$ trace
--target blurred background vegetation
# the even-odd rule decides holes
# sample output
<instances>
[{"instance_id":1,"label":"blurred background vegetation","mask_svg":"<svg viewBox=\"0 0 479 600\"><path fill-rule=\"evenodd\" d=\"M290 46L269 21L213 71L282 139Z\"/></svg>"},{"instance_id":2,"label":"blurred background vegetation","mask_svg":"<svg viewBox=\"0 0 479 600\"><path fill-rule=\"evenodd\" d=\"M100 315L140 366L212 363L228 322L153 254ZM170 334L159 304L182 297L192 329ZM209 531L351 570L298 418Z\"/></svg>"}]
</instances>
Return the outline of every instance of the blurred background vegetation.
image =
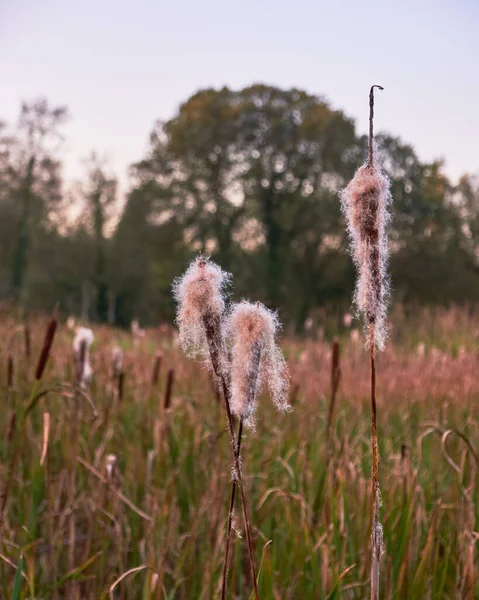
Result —
<instances>
[{"instance_id":1,"label":"blurred background vegetation","mask_svg":"<svg viewBox=\"0 0 479 600\"><path fill-rule=\"evenodd\" d=\"M117 175L94 152L85 162L83 181L67 187L62 180L63 127L70 113L42 98L20 106L18 123L0 123L0 294L28 311L49 309L58 302L64 313L125 327L136 317L143 325L173 319L173 309L170 288L172 280L184 270L186 262L201 250L235 275L235 296L247 295L278 309L289 332L301 332L308 320L330 306L340 314L349 309L354 272L345 250L347 242L337 194L366 156L367 138L356 133L354 121L319 97L300 91L257 84L241 89L202 89L185 101L170 121L158 121L152 129L147 153L131 166L126 197L118 190ZM393 301L405 305L473 304L479 300L479 178L465 174L457 183L446 178L440 161L424 164L408 143L384 133L377 136L385 168L392 181L393 203L390 237Z\"/></svg>"}]
</instances>

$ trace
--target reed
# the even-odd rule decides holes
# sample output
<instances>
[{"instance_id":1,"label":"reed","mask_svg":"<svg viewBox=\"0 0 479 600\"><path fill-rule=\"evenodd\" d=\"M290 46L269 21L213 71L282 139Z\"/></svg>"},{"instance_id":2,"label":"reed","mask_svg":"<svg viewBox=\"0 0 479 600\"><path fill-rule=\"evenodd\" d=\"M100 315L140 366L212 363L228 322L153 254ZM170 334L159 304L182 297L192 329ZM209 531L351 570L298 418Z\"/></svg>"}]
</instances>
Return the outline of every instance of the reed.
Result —
<instances>
[{"instance_id":1,"label":"reed","mask_svg":"<svg viewBox=\"0 0 479 600\"><path fill-rule=\"evenodd\" d=\"M372 548L371 571L371 600L379 600L379 576L381 555L383 551L383 533L379 518L380 499L376 385L376 349L383 349L386 335L386 303L389 286L387 271L388 248L386 227L389 217L387 208L391 200L389 180L384 173L374 150L374 88L384 89L380 86L375 85L370 88L369 99L369 138L367 163L359 168L351 181L341 194L342 207L348 223L348 228L351 240L351 251L358 275L354 299L358 310L364 318L370 357L371 442L372 452L372 471L371 478L372 500L372 525L371 536Z\"/></svg>"},{"instance_id":2,"label":"reed","mask_svg":"<svg viewBox=\"0 0 479 600\"><path fill-rule=\"evenodd\" d=\"M253 588L255 599L259 599L253 546L247 509L247 504L240 461L239 446L235 435L233 417L231 409L232 394L229 367L230 358L226 348L224 325L226 310L224 295L226 287L230 280L230 275L224 272L212 262L200 256L190 266L182 278L174 283L174 294L178 304L177 321L180 333L180 342L188 355L202 359L208 365L221 386L233 455L233 477L239 487ZM229 545L229 535L227 535L225 554L225 564L222 597L226 592L227 557ZM229 527L231 527L232 509L228 516ZM234 500L235 494L233 490L230 505Z\"/></svg>"}]
</instances>

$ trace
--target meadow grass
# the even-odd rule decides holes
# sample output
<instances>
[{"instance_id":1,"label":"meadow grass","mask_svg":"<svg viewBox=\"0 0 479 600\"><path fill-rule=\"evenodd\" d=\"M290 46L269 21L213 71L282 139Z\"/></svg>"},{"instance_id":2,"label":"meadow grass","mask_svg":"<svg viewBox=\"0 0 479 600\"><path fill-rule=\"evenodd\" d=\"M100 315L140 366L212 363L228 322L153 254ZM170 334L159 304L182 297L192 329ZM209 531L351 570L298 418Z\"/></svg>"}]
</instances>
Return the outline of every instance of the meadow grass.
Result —
<instances>
[{"instance_id":1,"label":"meadow grass","mask_svg":"<svg viewBox=\"0 0 479 600\"><path fill-rule=\"evenodd\" d=\"M76 395L71 331L60 325L38 392L44 392L20 428L32 389L47 319L29 318L31 357L26 356L22 324L2 314L2 390L4 401L0 450L1 481L4 485L17 440L19 449L3 523L0 552L0 588L4 598L216 599L220 593L231 477L231 450L223 411L208 372L182 356L171 328L153 329L135 346L129 334L104 327L94 327L95 341L90 350L94 378L87 392ZM479 358L477 352L479 316L457 309L445 312L415 311L409 316L398 310L391 318L391 340L378 358L378 422L384 551L380 578L381 597L396 599L471 599L479 595L478 563L475 549L479 519L477 471L479 428ZM341 352L341 375L329 436L327 430L331 388L331 344L320 331L308 340L285 340L283 346L292 373L292 413L280 416L269 402L263 402L255 432L246 431L242 454L246 467L245 477L261 599L366 598L370 587L371 463L368 355L348 328L337 333ZM230 598L246 598L253 587L240 512L235 517L228 594ZM120 345L124 354L122 400L112 370L111 350ZM159 351L163 355L159 379L154 376ZM167 394L167 370L174 371ZM336 328L325 321L326 333Z\"/></svg>"}]
</instances>

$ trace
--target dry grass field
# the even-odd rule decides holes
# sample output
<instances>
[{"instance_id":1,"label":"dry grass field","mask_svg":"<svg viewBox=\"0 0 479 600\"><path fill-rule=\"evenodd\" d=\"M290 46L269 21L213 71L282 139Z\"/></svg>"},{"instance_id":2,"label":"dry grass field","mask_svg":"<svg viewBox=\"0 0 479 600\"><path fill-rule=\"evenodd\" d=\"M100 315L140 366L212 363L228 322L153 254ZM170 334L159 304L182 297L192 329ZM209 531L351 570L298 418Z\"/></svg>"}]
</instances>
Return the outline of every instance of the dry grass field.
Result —
<instances>
[{"instance_id":1,"label":"dry grass field","mask_svg":"<svg viewBox=\"0 0 479 600\"><path fill-rule=\"evenodd\" d=\"M60 322L43 378L35 385L35 370L48 321L40 317L30 319L30 357L26 348L24 325L5 310L1 319L1 388L3 400L0 453L3 512L0 545L0 591L4 599L143 599L194 600L218 598L221 581L231 473L231 453L223 409L208 371L183 356L172 328L147 329L144 337L135 341L129 332L92 326L95 338L90 350L93 376L84 388L77 387L72 349L73 332ZM291 371L291 413L279 414L266 396L260 399L256 431L246 431L243 441L244 480L249 503L260 596L265 599L362 599L369 595L371 509L370 473L371 465L368 356L356 324L336 330L336 321L325 319L321 328L314 328L307 340L283 339L281 343ZM479 433L479 316L465 310L392 312L389 343L378 357L378 419L384 548L381 563L381 599L472 599L479 596L477 545L479 525L478 447ZM227 596L248 599L251 589L248 556L238 506ZM331 392L332 335L339 339L340 375L330 434L326 434ZM114 374L113 348L122 348L123 364Z\"/></svg>"}]
</instances>

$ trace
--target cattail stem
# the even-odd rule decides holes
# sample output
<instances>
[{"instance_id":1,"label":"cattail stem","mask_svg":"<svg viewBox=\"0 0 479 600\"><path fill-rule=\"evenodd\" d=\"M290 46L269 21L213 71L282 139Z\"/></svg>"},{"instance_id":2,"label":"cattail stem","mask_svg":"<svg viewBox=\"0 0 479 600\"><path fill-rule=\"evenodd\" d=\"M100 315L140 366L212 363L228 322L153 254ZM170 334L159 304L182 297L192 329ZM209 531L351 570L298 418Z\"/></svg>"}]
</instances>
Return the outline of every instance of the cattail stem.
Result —
<instances>
[{"instance_id":1,"label":"cattail stem","mask_svg":"<svg viewBox=\"0 0 479 600\"><path fill-rule=\"evenodd\" d=\"M371 535L372 545L371 580L371 600L379 600L379 578L380 562L382 547L382 532L379 520L379 503L380 499L379 484L379 459L377 427L376 393L375 338L374 323L370 323L369 330L370 364L371 406L372 428L371 432L372 454L372 531Z\"/></svg>"},{"instance_id":2,"label":"cattail stem","mask_svg":"<svg viewBox=\"0 0 479 600\"><path fill-rule=\"evenodd\" d=\"M248 549L250 566L251 570L255 600L259 600L259 596L254 559L254 555L247 512L247 508L239 457L239 447L235 437L233 418L230 406L231 396L231 392L229 384L226 379L220 365L219 352L221 345L220 336L219 321L210 315L204 315L203 322L211 361L214 372L221 382L231 444L233 450L235 479L239 488L242 505L243 518ZM229 542L229 536L227 536L227 545ZM234 501L233 488L232 490L233 501Z\"/></svg>"},{"instance_id":3,"label":"cattail stem","mask_svg":"<svg viewBox=\"0 0 479 600\"><path fill-rule=\"evenodd\" d=\"M253 585L255 600L259 600L259 594L257 586L256 570L255 569L253 548L247 512L246 500L245 496L239 456L239 448L234 431L233 419L230 408L230 391L223 376L222 379L223 393L227 415L229 432L233 449L235 476L240 493L245 531L248 549L251 572L253 581Z\"/></svg>"},{"instance_id":4,"label":"cattail stem","mask_svg":"<svg viewBox=\"0 0 479 600\"><path fill-rule=\"evenodd\" d=\"M236 479L234 479L232 483L229 510L227 530L226 539L226 543L224 561L222 580L222 585L221 600L225 600L226 596L226 588L228 568L229 558L229 551L231 534L236 491ZM241 445L243 426L243 419L240 419L237 441L236 451L239 459L241 449Z\"/></svg>"},{"instance_id":5,"label":"cattail stem","mask_svg":"<svg viewBox=\"0 0 479 600\"><path fill-rule=\"evenodd\" d=\"M382 91L384 88L379 85L373 85L370 90L369 99L370 112L369 115L369 136L368 159L368 167L373 168L373 133L374 105L374 88L377 88Z\"/></svg>"}]
</instances>

